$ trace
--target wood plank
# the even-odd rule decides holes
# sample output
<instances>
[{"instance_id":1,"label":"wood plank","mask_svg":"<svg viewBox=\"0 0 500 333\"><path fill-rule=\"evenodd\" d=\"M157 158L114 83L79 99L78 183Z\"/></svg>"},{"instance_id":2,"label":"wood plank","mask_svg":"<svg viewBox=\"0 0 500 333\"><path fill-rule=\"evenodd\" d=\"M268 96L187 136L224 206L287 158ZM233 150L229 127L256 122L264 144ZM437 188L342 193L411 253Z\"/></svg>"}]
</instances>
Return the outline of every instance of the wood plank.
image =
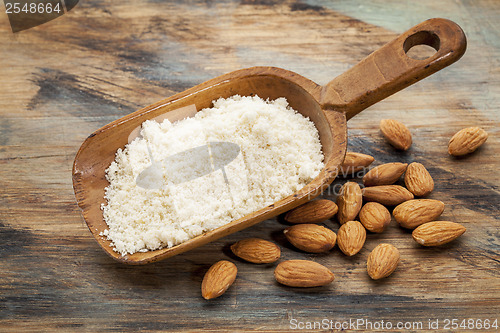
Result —
<instances>
[{"instance_id":1,"label":"wood plank","mask_svg":"<svg viewBox=\"0 0 500 333\"><path fill-rule=\"evenodd\" d=\"M500 206L498 163L500 117L499 22L500 9L494 0L468 1L420 1L417 6L393 0L338 2L319 0L168 1L88 1L81 2L69 14L36 28L12 35L6 15L0 15L0 78L0 176L2 192L0 202L0 331L57 330L61 331L216 330L290 331L290 320L309 321L358 319L421 322L428 331L428 319L447 319L500 319L500 247L498 225ZM469 229L459 240L436 249L417 246L409 232L399 228L394 221L382 235L369 234L365 248L353 258L344 257L336 247L330 254L312 255L293 250L281 233L287 225L279 217L170 259L145 266L127 266L113 261L99 248L84 223L75 202L71 182L72 161L81 142L96 129L128 113L221 74L241 68L258 65L276 66L297 72L323 85L407 28L429 17L445 16L462 25L469 39L469 49L459 63L373 106L349 121L349 149L376 156L374 165L392 161L418 161L427 166L437 184L431 197L447 203L441 219L459 222ZM273 278L274 265L255 265L241 261L230 254L229 245L246 237L261 237L276 242L282 249L282 259L311 259L332 268L337 280L327 287L299 290L278 285ZM225 295L208 303L200 297L201 278L211 264L222 259L234 261L238 267L238 279ZM384 240L400 248L402 261L396 272L385 281L372 282L366 273L365 263L371 249ZM447 141L458 129L474 125L482 126L491 134L486 144L475 154L458 159L447 156ZM413 133L414 143L409 152L397 154L379 134L378 122L386 117L403 121ZM343 179L336 180L322 197L334 200ZM324 224L337 232L339 224L330 220Z\"/></svg>"}]
</instances>

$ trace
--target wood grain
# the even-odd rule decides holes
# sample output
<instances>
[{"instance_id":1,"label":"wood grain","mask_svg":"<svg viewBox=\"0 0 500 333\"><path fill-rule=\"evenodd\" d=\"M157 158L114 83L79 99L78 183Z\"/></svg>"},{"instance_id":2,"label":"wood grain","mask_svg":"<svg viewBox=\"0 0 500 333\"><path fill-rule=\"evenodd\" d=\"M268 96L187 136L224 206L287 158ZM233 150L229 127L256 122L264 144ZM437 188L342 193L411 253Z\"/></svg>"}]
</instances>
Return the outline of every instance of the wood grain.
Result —
<instances>
[{"instance_id":1,"label":"wood grain","mask_svg":"<svg viewBox=\"0 0 500 333\"><path fill-rule=\"evenodd\" d=\"M373 4L352 2L258 0L254 1L82 1L68 14L39 27L12 35L6 15L0 15L0 76L0 178L3 186L0 201L0 331L54 330L67 331L210 330L237 330L290 331L290 318L305 321L358 319L425 322L429 319L462 318L498 319L500 300L500 247L498 227L500 204L498 167L500 90L498 21L499 9L495 1L422 1L412 9L407 3L377 0ZM369 108L349 121L349 150L374 155L374 165L390 162L422 162L434 178L436 188L430 196L447 204L441 219L461 223L469 229L460 239L438 248L421 248L394 222L380 235L368 234L365 248L353 258L344 257L337 248L326 255L310 255L294 250L281 233L287 225L278 217L181 255L147 266L127 266L115 262L99 248L83 222L71 188L71 164L79 146L90 133L122 116L226 72L253 66L274 66L291 70L323 85L414 24L436 15L449 18L462 25L470 43L466 55L455 65ZM273 278L274 265L254 265L239 260L230 254L229 245L248 236L274 240L282 249L282 259L311 259L333 270L337 280L328 287L299 290L278 285ZM201 280L211 264L226 259L238 265L238 277L228 293L208 304L200 295ZM366 260L370 250L383 241L399 248L402 262L389 278L374 283L366 274ZM491 135L485 145L468 157L457 159L447 155L447 141L458 129L472 125L484 127ZM406 153L395 152L381 137L377 124L386 117L401 120L412 131L414 143ZM344 180L336 180L322 197L332 200ZM331 221L325 224L337 232L338 223ZM364 19L366 23L341 13Z\"/></svg>"}]
</instances>

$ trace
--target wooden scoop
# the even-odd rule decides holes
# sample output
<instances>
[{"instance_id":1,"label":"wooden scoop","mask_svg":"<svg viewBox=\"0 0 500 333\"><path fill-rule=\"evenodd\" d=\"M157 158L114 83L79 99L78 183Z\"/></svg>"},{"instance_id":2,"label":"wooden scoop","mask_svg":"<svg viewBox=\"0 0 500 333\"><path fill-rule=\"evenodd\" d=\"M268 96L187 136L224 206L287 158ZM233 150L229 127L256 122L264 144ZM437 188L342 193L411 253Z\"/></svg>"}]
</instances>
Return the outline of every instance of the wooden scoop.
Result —
<instances>
[{"instance_id":1,"label":"wooden scoop","mask_svg":"<svg viewBox=\"0 0 500 333\"><path fill-rule=\"evenodd\" d=\"M160 260L189 250L243 229L287 211L316 197L333 181L345 156L347 140L346 121L367 107L449 65L456 61L464 54L466 47L466 38L460 27L449 20L436 18L428 20L412 28L397 38L371 54L348 71L337 77L325 86L321 86L291 71L270 67L256 67L235 71L213 79L130 114L103 127L92 134L84 141L75 158L73 169L73 184L77 201L87 225L101 247L114 259L129 264L143 264ZM190 110L194 104L198 110L212 106L212 101L222 97L227 98L236 94L244 96L255 95L265 99L287 98L290 106L313 121L319 132L324 157L325 167L313 181L292 195L221 227L170 248L122 256L114 251L109 241L98 234L107 229L100 205L105 203L104 190L109 184L105 177L105 170L115 158L116 151L127 144L129 135L145 121L174 110L172 120L183 119L178 110ZM422 44L429 45L437 52L426 59L418 60L408 57L407 52L411 47Z\"/></svg>"}]
</instances>

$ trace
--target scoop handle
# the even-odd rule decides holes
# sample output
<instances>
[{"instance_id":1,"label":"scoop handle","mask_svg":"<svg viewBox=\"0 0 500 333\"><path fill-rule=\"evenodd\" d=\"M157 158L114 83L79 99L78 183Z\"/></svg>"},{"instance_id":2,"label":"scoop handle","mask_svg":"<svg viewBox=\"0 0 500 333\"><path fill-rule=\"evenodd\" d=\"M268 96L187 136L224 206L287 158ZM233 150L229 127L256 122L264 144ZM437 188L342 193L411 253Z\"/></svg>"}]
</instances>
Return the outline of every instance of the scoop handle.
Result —
<instances>
[{"instance_id":1,"label":"scoop handle","mask_svg":"<svg viewBox=\"0 0 500 333\"><path fill-rule=\"evenodd\" d=\"M322 88L320 103L323 109L331 109L345 112L348 120L361 111L373 104L459 60L466 50L467 41L463 30L455 23L449 20L440 18L434 18L425 21L415 26L369 55L356 65L330 82ZM407 51L414 46L423 44L431 46L437 51L434 55L422 60L413 59L407 55Z\"/></svg>"}]
</instances>

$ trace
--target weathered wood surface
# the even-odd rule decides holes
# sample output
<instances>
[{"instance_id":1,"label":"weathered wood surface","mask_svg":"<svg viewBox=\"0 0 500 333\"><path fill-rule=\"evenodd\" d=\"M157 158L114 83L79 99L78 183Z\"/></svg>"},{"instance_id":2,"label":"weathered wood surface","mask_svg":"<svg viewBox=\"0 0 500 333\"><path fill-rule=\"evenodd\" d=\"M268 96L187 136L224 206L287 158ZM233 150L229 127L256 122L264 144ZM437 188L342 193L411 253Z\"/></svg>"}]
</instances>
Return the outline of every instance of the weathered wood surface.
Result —
<instances>
[{"instance_id":1,"label":"weathered wood surface","mask_svg":"<svg viewBox=\"0 0 500 333\"><path fill-rule=\"evenodd\" d=\"M0 15L0 89L0 176L2 192L0 199L0 329L6 331L57 329L64 331L211 330L290 330L290 318L305 321L364 319L372 321L423 321L425 329L428 320L455 318L498 319L500 309L499 174L499 101L500 11L496 1L421 1L417 4L395 1L355 1L344 4L320 0L296 1L100 1L83 1L68 14L42 26L12 35L5 13ZM448 17L463 26L470 44L463 59L445 70L373 106L349 121L349 150L375 155L377 164L390 161L421 161L434 176L436 187L431 197L447 203L442 219L462 223L469 229L459 241L437 248L421 248L393 222L383 235L369 235L364 250L353 258L346 258L336 249L327 255L310 255L292 250L281 234L284 224L273 219L190 252L147 266L128 266L115 262L99 248L80 217L71 186L71 167L75 153L87 135L112 120L225 72L256 65L276 66L295 71L323 85L410 26L433 16ZM283 249L282 259L309 258L330 267L337 277L332 286L303 290L282 287L273 280L273 265L259 266L242 262L229 254L228 245L245 237L260 237L276 241ZM228 258L237 264L240 273L233 287L222 297L207 303L200 296L202 275L214 261ZM385 281L372 282L366 274L365 264L369 251L382 241L388 241L400 248L402 260L395 274ZM446 155L447 140L460 128L473 125L483 126L491 135L480 151L459 160ZM396 153L379 135L378 122L387 117L403 121L413 132L414 144L407 153ZM335 181L324 198L334 198L333 193L344 180ZM327 222L328 227L338 230L337 222Z\"/></svg>"}]
</instances>

